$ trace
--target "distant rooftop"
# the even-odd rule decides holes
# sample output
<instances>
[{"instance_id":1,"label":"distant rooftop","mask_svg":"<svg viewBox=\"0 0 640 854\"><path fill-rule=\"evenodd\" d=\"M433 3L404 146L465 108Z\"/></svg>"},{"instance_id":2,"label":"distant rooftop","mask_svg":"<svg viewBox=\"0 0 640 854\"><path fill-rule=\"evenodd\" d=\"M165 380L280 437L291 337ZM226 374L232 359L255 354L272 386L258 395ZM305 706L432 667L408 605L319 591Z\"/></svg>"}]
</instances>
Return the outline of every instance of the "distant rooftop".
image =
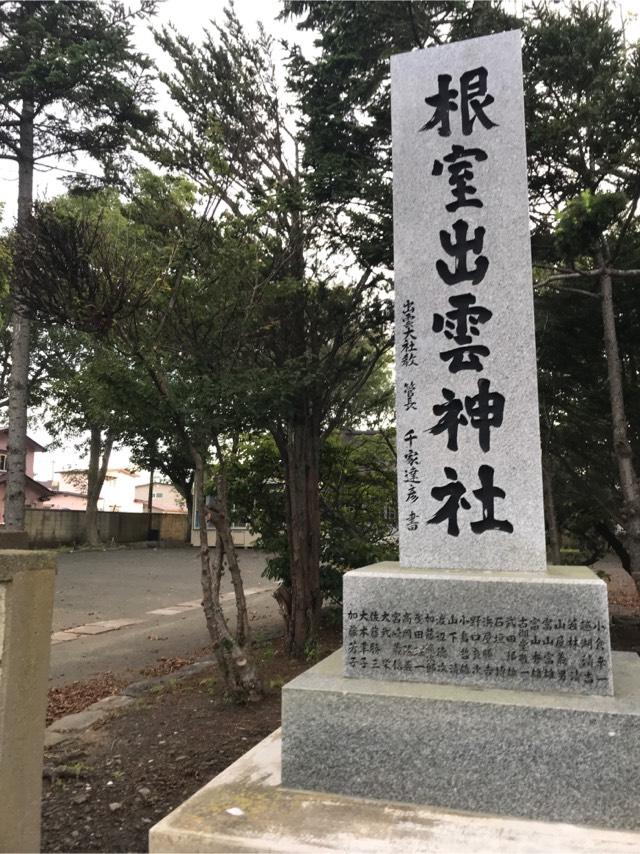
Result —
<instances>
[{"instance_id":1,"label":"distant rooftop","mask_svg":"<svg viewBox=\"0 0 640 854\"><path fill-rule=\"evenodd\" d=\"M32 437L27 436L27 444L32 450L37 451L45 452L47 448L43 446L31 438ZM8 426L0 426L0 437L3 437L4 433L8 436ZM2 442L2 438L0 438L0 442Z\"/></svg>"}]
</instances>

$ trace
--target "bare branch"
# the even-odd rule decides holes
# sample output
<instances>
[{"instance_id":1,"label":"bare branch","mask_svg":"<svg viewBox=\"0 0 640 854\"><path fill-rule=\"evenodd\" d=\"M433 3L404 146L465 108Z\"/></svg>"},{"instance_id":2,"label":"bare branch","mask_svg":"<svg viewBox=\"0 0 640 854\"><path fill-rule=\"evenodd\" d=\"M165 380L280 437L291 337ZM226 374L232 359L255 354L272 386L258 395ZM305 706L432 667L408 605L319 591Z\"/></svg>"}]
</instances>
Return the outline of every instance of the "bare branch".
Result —
<instances>
[{"instance_id":1,"label":"bare branch","mask_svg":"<svg viewBox=\"0 0 640 854\"><path fill-rule=\"evenodd\" d=\"M612 268L607 268L607 271L611 276L619 278L629 278L636 277L640 276L640 269L621 270Z\"/></svg>"},{"instance_id":2,"label":"bare branch","mask_svg":"<svg viewBox=\"0 0 640 854\"><path fill-rule=\"evenodd\" d=\"M583 278L593 279L598 278L604 270L604 268L600 268L595 270L570 273L561 273L552 275L538 282L533 283L534 291L546 287L550 287L555 290L575 293L595 299L600 299L600 295L583 289L575 288L560 284L566 280L585 279Z\"/></svg>"}]
</instances>

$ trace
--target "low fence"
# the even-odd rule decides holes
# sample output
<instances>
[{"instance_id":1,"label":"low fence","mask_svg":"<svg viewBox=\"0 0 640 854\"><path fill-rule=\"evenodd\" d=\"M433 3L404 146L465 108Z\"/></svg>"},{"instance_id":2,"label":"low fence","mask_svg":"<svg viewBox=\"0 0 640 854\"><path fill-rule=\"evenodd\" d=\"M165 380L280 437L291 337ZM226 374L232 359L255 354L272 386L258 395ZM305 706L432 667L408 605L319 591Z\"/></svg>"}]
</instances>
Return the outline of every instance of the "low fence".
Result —
<instances>
[{"instance_id":1,"label":"low fence","mask_svg":"<svg viewBox=\"0 0 640 854\"><path fill-rule=\"evenodd\" d=\"M83 537L85 514L83 510L53 510L26 508L26 526L32 548L52 547L82 542ZM149 524L149 515L144 513L110 512L100 511L98 515L98 531L102 542L128 543L144 541L148 538ZM152 513L152 529L159 532L156 536L160 539L181 542L187 541L189 530L188 516L184 514L174 514Z\"/></svg>"}]
</instances>

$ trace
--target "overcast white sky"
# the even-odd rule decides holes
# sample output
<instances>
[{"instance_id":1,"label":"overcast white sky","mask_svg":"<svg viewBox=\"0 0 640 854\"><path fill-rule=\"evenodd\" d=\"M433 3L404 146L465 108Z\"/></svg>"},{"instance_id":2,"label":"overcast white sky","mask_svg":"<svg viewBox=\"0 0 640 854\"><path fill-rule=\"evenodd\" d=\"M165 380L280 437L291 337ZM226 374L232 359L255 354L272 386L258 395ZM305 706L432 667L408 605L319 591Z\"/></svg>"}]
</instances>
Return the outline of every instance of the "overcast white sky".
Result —
<instances>
[{"instance_id":1,"label":"overcast white sky","mask_svg":"<svg viewBox=\"0 0 640 854\"><path fill-rule=\"evenodd\" d=\"M225 5L224 0L164 0L160 4L159 13L154 21L154 27L173 23L179 31L197 42L212 19L220 19ZM282 5L280 0L235 0L237 15L250 33L256 33L257 21L262 21L267 31L275 37L299 44L307 55L313 52L313 34L299 33L292 24L276 21ZM49 165L57 168L39 172L35 182L35 196L40 199L51 199L65 190L60 180L66 167L94 173L98 167L85 157L76 164L53 162ZM80 458L71 444L52 453L38 454L36 458L36 478L49 481L54 471L80 464ZM14 219L16 210L17 180L15 168L6 161L0 161L0 195L5 205L3 226L10 226ZM640 0L620 0L616 4L628 20L627 35L632 40L640 36L638 17L640 10ZM150 54L158 63L162 64L162 55L156 46L148 27L140 25L137 34L137 43L140 49ZM29 433L45 446L51 439L42 428L32 421ZM128 452L124 449L113 452L111 465L115 467L128 465ZM168 110L170 106L159 88L157 107L161 113ZM519 9L522 0L506 0L506 8Z\"/></svg>"}]
</instances>

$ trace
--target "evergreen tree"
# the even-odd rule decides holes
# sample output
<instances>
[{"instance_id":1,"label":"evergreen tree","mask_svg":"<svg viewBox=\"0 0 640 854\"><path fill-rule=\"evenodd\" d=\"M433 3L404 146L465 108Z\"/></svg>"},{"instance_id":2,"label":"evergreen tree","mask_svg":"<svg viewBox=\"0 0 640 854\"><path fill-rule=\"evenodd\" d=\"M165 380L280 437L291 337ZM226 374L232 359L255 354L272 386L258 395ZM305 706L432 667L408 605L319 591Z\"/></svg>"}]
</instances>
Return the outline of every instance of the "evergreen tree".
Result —
<instances>
[{"instance_id":1,"label":"evergreen tree","mask_svg":"<svg viewBox=\"0 0 640 854\"><path fill-rule=\"evenodd\" d=\"M150 16L155 10L155 0L141 0L137 10L131 13L122 2L98 3L75 0L71 2L5 2L0 5L0 157L16 162L18 170L18 229L26 228L32 211L34 170L39 162L86 152L112 170L131 139L152 129L155 114L146 106L151 100L150 61L131 46L135 18ZM11 377L9 395L9 443L5 523L8 530L24 530L24 486L30 328L28 315L21 304L18 282L14 276L11 287L12 313Z\"/></svg>"},{"instance_id":2,"label":"evergreen tree","mask_svg":"<svg viewBox=\"0 0 640 854\"><path fill-rule=\"evenodd\" d=\"M154 156L162 165L188 177L218 211L226 210L254 221L260 247L262 282L266 283L254 311L257 319L252 387L253 427L270 429L283 461L285 476L285 513L291 585L281 592L288 628L288 648L301 657L314 644L322 602L320 582L320 453L328 434L351 419L362 389L391 344L389 325L391 310L382 276L372 261L363 262L355 277L352 270L328 270L325 252L338 247L332 209L313 199L309 191L312 173L302 167L302 148L279 97L270 39L262 32L256 40L247 37L232 9L226 11L225 23L206 34L201 46L165 29L158 38L176 72L161 75L178 110Z\"/></svg>"}]
</instances>

